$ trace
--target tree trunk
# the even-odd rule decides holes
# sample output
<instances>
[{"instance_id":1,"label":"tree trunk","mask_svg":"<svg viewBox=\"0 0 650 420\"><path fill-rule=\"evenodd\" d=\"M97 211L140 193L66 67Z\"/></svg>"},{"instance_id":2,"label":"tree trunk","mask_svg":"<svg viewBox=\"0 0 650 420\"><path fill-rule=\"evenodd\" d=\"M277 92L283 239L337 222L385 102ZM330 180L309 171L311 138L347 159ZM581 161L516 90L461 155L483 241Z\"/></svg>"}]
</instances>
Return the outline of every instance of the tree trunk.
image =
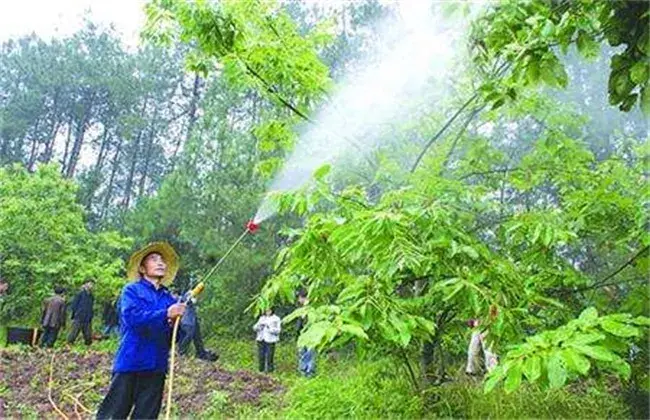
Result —
<instances>
[{"instance_id":1,"label":"tree trunk","mask_svg":"<svg viewBox=\"0 0 650 420\"><path fill-rule=\"evenodd\" d=\"M52 125L48 137L48 141L46 144L45 151L42 160L43 162L48 163L50 162L53 154L54 146L56 138L60 125L60 121L54 120Z\"/></svg>"},{"instance_id":2,"label":"tree trunk","mask_svg":"<svg viewBox=\"0 0 650 420\"><path fill-rule=\"evenodd\" d=\"M109 131L108 127L104 126L104 131L102 136L102 140L99 153L97 159L95 166L95 171L101 172L106 155L109 151L110 139Z\"/></svg>"},{"instance_id":3,"label":"tree trunk","mask_svg":"<svg viewBox=\"0 0 650 420\"><path fill-rule=\"evenodd\" d=\"M93 203L95 194L103 182L102 175L103 162L108 151L108 144L110 140L108 127L104 126L104 130L101 137L102 137L100 149L96 163L91 172L91 177L88 184L88 189L84 204L87 212L91 213Z\"/></svg>"},{"instance_id":4,"label":"tree trunk","mask_svg":"<svg viewBox=\"0 0 650 420\"><path fill-rule=\"evenodd\" d=\"M146 184L146 179L148 175L149 163L151 156L151 151L154 141L156 133L155 127L155 123L158 115L158 106L156 105L154 109L153 117L150 123L148 140L143 146L143 158L142 162L143 164L141 177L139 183L138 195L137 196L138 198L142 196L144 192L144 188Z\"/></svg>"},{"instance_id":5,"label":"tree trunk","mask_svg":"<svg viewBox=\"0 0 650 420\"><path fill-rule=\"evenodd\" d=\"M453 318L454 314L450 308L446 308L436 317L436 330L433 337L430 341L424 343L422 349L422 365L423 379L426 385L434 382L444 380L446 372L444 353L441 340L446 324Z\"/></svg>"},{"instance_id":6,"label":"tree trunk","mask_svg":"<svg viewBox=\"0 0 650 420\"><path fill-rule=\"evenodd\" d=\"M57 133L61 123L60 119L58 117L59 105L60 89L56 89L52 105L51 119L51 123L48 132L45 145L45 150L43 154L40 158L41 162L49 163L51 159L53 152L54 145Z\"/></svg>"},{"instance_id":7,"label":"tree trunk","mask_svg":"<svg viewBox=\"0 0 650 420\"><path fill-rule=\"evenodd\" d=\"M68 157L69 147L71 139L71 136L73 128L73 119L71 116L68 122L68 131L66 140L65 145L64 153L62 161L60 162L62 166L61 171L62 175L66 173L66 165Z\"/></svg>"},{"instance_id":8,"label":"tree trunk","mask_svg":"<svg viewBox=\"0 0 650 420\"><path fill-rule=\"evenodd\" d=\"M123 140L120 140L115 148L115 152L113 158L111 173L104 198L104 201L99 219L101 222L105 216L106 211L109 207L112 196L112 194L115 178L119 165L120 155L123 143Z\"/></svg>"},{"instance_id":9,"label":"tree trunk","mask_svg":"<svg viewBox=\"0 0 650 420\"><path fill-rule=\"evenodd\" d=\"M123 197L122 207L127 210L130 204L131 193L137 160L139 154L140 148L140 142L143 130L141 129L137 136L131 152L131 162Z\"/></svg>"},{"instance_id":10,"label":"tree trunk","mask_svg":"<svg viewBox=\"0 0 650 420\"><path fill-rule=\"evenodd\" d=\"M197 73L194 79L192 91L192 96L190 104L188 126L185 138L185 143L188 142L192 134L193 129L198 118L197 115L198 103L200 99L201 78ZM171 173L174 170L175 162L183 141L183 137L179 136L174 148L174 151L172 157Z\"/></svg>"},{"instance_id":11,"label":"tree trunk","mask_svg":"<svg viewBox=\"0 0 650 420\"><path fill-rule=\"evenodd\" d=\"M93 102L91 97L89 104L85 108L83 116L77 127L75 139L66 172L66 177L71 179L74 175L80 154L88 124L90 120Z\"/></svg>"},{"instance_id":12,"label":"tree trunk","mask_svg":"<svg viewBox=\"0 0 650 420\"><path fill-rule=\"evenodd\" d=\"M131 162L129 171L124 192L124 196L122 202L122 207L125 209L129 208L131 192L133 185L133 181L138 157L140 149L140 143L144 128L141 128L132 147L131 154ZM142 108L141 115L142 119L145 120L147 107L149 98L145 97Z\"/></svg>"},{"instance_id":13,"label":"tree trunk","mask_svg":"<svg viewBox=\"0 0 650 420\"><path fill-rule=\"evenodd\" d=\"M32 144L29 158L27 168L29 172L33 172L33 167L35 163L36 159L36 153L38 149L38 130L41 120L37 119L33 132L32 140Z\"/></svg>"}]
</instances>

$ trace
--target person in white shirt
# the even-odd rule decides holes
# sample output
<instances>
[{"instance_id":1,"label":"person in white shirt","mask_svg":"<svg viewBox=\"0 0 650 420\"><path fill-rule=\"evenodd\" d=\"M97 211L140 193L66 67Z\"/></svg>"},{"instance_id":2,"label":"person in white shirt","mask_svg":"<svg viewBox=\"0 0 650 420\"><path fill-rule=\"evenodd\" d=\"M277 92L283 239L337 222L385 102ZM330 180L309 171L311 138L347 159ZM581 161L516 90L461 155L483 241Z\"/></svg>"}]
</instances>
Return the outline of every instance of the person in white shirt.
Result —
<instances>
[{"instance_id":1,"label":"person in white shirt","mask_svg":"<svg viewBox=\"0 0 650 420\"><path fill-rule=\"evenodd\" d=\"M279 317L273 313L273 309L269 308L265 312L258 320L253 327L257 334L256 339L258 346L259 371L269 373L274 371L274 363L273 361L275 349L275 345L279 340L281 329L281 321Z\"/></svg>"},{"instance_id":2,"label":"person in white shirt","mask_svg":"<svg viewBox=\"0 0 650 420\"><path fill-rule=\"evenodd\" d=\"M474 329L471 336L468 351L468 356L466 369L466 373L470 375L479 375L481 371L481 365L480 356L481 350L483 351L484 365L487 372L491 371L498 365L498 358L497 354L493 352L491 347L487 344L486 340L487 332L480 329L480 321L476 319L472 319L468 323L469 326Z\"/></svg>"}]
</instances>

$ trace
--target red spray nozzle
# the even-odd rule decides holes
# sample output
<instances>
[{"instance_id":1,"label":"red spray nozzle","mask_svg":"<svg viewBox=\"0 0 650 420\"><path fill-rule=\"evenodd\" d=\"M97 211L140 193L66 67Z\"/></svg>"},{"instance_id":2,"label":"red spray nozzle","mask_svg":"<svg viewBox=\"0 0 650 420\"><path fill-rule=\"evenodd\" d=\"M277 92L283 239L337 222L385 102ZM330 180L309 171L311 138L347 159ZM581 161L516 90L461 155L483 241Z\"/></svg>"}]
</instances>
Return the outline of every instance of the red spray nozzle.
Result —
<instances>
[{"instance_id":1,"label":"red spray nozzle","mask_svg":"<svg viewBox=\"0 0 650 420\"><path fill-rule=\"evenodd\" d=\"M255 233L259 228L259 224L255 223L256 222L252 219L247 222L246 227L247 231L248 231L251 233Z\"/></svg>"}]
</instances>

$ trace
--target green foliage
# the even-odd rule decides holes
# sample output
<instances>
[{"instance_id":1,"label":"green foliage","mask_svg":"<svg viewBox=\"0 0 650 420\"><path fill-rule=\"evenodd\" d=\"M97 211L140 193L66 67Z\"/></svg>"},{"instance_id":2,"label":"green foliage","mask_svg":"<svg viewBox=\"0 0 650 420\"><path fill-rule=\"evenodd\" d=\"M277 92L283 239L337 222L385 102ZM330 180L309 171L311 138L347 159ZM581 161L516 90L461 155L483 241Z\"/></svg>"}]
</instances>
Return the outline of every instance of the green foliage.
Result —
<instances>
[{"instance_id":1,"label":"green foliage","mask_svg":"<svg viewBox=\"0 0 650 420\"><path fill-rule=\"evenodd\" d=\"M51 294L54 285L65 286L71 294L88 278L97 279L97 294L101 297L107 297L123 284L122 274L123 266L121 254L130 247L131 241L115 232L90 233L85 226L83 209L76 201L76 187L73 182L62 178L56 166L42 166L33 174L18 166L0 168L0 272L10 285L10 292L2 308L2 318L36 320L40 314L40 301Z\"/></svg>"},{"instance_id":2,"label":"green foliage","mask_svg":"<svg viewBox=\"0 0 650 420\"><path fill-rule=\"evenodd\" d=\"M580 317L555 330L549 330L527 338L525 343L514 347L503 357L502 364L490 373L485 383L485 392L491 391L500 381L504 381L504 388L507 393L513 392L520 386L523 374L529 382L539 381L544 386L560 388L570 379L588 374L592 366L613 372L626 380L630 378L631 368L625 359L631 345L643 335L642 327L650 327L650 318L644 317L633 318L630 314L616 314L599 317L595 308L589 308L582 312Z\"/></svg>"},{"instance_id":3,"label":"green foliage","mask_svg":"<svg viewBox=\"0 0 650 420\"><path fill-rule=\"evenodd\" d=\"M609 380L590 380L571 387L559 389L546 389L537 385L525 384L512 393L495 392L484 394L481 387L472 382L462 381L431 389L427 392L426 399L432 401L427 411L435 413L435 417L449 418L555 418L591 419L602 418L626 418L630 416L628 406Z\"/></svg>"},{"instance_id":4,"label":"green foliage","mask_svg":"<svg viewBox=\"0 0 650 420\"><path fill-rule=\"evenodd\" d=\"M273 1L227 1L217 4L179 0L154 0L147 5L148 22L145 31L145 36L157 43L168 44L179 41L194 46L187 63L190 69L207 74L220 67L226 80L231 87L243 91L252 90L281 112L272 114L254 131L260 140L258 147L261 151L286 150L292 146L295 140L290 128L299 120L309 120L308 114L314 103L323 96L330 84L327 67L316 54L332 40L331 23L322 22L306 31L300 32L297 24L279 4ZM262 173L269 177L277 168L268 160L261 167Z\"/></svg>"},{"instance_id":5,"label":"green foliage","mask_svg":"<svg viewBox=\"0 0 650 420\"><path fill-rule=\"evenodd\" d=\"M525 151L502 150L475 136L463 146L452 175L442 175L438 168L439 156L448 152L442 145L426 164L432 169L413 174L408 187L388 189L373 202L360 185L338 190L321 179L311 188L279 198L280 210L304 216L304 227L285 231L291 242L277 257L275 276L267 282L259 299L292 302L296 288L309 290L310 304L287 317L285 323L305 314L310 321L298 344L321 348L338 347L353 340L359 347L378 348L408 363L401 351L415 348L434 338L462 334L462 319L481 317L489 332L488 339L497 349L520 341L532 331L543 331L568 321L589 302L597 300L599 307L622 307L627 297L640 304L633 315L647 315L643 295L639 295L648 258L648 216L644 208L649 201L642 168L647 156L647 146L636 146L599 162L582 141L572 138L572 128L581 124L559 109L539 109L539 102L532 111L545 113L547 124ZM512 390L519 386L523 374L535 379L550 369L553 385L562 385L567 379L559 359L551 359L539 366L534 359L524 373L523 364L516 365L505 386ZM591 261L581 259L586 246L594 252ZM605 271L602 264L615 256L618 261ZM508 162L506 153L520 156ZM582 359L574 361L584 371ZM609 287L617 288L617 294L612 296Z\"/></svg>"},{"instance_id":6,"label":"green foliage","mask_svg":"<svg viewBox=\"0 0 650 420\"><path fill-rule=\"evenodd\" d=\"M623 362L627 345L645 334L641 327L649 314L647 279L650 245L647 176L649 144L624 120L613 133L609 118L596 123L531 86L542 84L561 89L578 82L592 102L593 79L578 78L561 56L574 46L586 60L603 59L603 45L619 46L612 59L608 85L610 103L627 112L638 102L647 109L648 21L647 2L507 0L490 6L473 26L474 65L444 83L454 96L428 108L408 127L390 125L390 146L369 152L362 168L321 167L314 175L315 182L305 190L276 197L283 217L264 223L258 235L248 236L208 285L199 305L206 334L250 336L253 319L242 315L254 295L260 307L269 302L293 306L297 288L308 290L310 303L284 318L286 327L299 316L307 316L308 324L296 343L288 339L277 349L280 372L295 372L295 344L321 350L354 347L363 364L336 367L325 360L318 378L308 381L289 376L287 401L242 408L219 392L210 395L211 414L255 417L422 417L428 414L456 417L624 417L618 382L606 383L601 371L610 371L634 384L647 383L647 354ZM87 276L98 277L100 296L119 287L127 234L141 244L157 238L172 241L183 261L176 285L181 289L202 276L239 236L273 176L296 141L297 123L307 121L333 83L329 77L350 69L376 33L376 17L388 13L379 2L356 3L335 12L342 26L290 2L155 0L148 4L145 37L173 47L164 51L151 47L126 55L112 34L88 28L65 41L48 43L32 37L3 45L0 77L0 162L22 162L29 170L10 168L0 171L0 271L12 284L2 315L36 317L36 305L55 282L73 288ZM415 357L424 344L435 349L436 363L463 358L469 333L463 321L480 317L489 345L505 358L488 382L490 388L502 382L505 390L482 394L480 387L462 383L428 389L424 399L411 391L420 385ZM224 363L253 370L255 366L254 341L234 344L218 341ZM480 88L455 116L472 116L460 124L445 106L476 85ZM76 169L81 148L89 145L99 156L87 171ZM58 176L58 169L38 164L55 160L64 149L62 174L69 179L79 173L79 186ZM89 233L86 227L115 226L123 233ZM182 73L179 63L184 59L192 75ZM412 166L416 154L426 157ZM598 376L599 384L583 376Z\"/></svg>"},{"instance_id":7,"label":"green foliage","mask_svg":"<svg viewBox=\"0 0 650 420\"><path fill-rule=\"evenodd\" d=\"M80 204L88 211L88 223L91 228L107 227L123 211L130 208L136 199L153 193L173 166L181 145L197 119L197 112L202 89L201 80L184 74L181 49L166 50L149 47L127 52L115 30L101 28L88 21L83 28L66 37L45 40L32 35L4 42L0 48L0 129L0 164L21 163L32 172L41 163L61 162L61 172L65 177L78 179L80 185L78 191Z\"/></svg>"},{"instance_id":8,"label":"green foliage","mask_svg":"<svg viewBox=\"0 0 650 420\"><path fill-rule=\"evenodd\" d=\"M475 23L472 31L475 61L479 68L486 69L494 65L507 64L508 72L496 85L484 85L485 100L498 108L509 96L514 99L521 87L542 82L552 87L566 87L568 80L566 71L558 57L558 47L563 53L567 52L570 45L575 44L582 57L593 59L599 55L601 42L606 41L612 46L625 45L625 50L612 56L609 80L609 96L611 105L616 105L623 111L628 111L638 102L645 113L649 113L648 98L649 35L650 10L647 2L635 1L599 1L561 2L504 0L490 9Z\"/></svg>"},{"instance_id":9,"label":"green foliage","mask_svg":"<svg viewBox=\"0 0 650 420\"><path fill-rule=\"evenodd\" d=\"M327 419L350 418L420 418L424 415L422 399L417 395L413 395L409 389L409 383L391 372L389 361L356 364L343 364L313 379L301 379L295 382L285 398L287 406L282 414L283 417L298 418L308 418L315 417Z\"/></svg>"}]
</instances>

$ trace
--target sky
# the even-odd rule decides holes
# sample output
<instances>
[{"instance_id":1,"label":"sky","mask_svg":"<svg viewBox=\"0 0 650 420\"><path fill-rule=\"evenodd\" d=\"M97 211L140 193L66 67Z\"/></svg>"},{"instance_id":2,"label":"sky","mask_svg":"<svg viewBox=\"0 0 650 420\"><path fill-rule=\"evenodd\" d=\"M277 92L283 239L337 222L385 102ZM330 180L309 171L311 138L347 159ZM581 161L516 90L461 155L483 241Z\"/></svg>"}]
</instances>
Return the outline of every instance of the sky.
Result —
<instances>
[{"instance_id":1,"label":"sky","mask_svg":"<svg viewBox=\"0 0 650 420\"><path fill-rule=\"evenodd\" d=\"M143 7L147 0L0 0L0 43L13 37L22 36L34 32L42 38L60 37L69 35L81 28L84 15L89 9L93 22L103 25L114 24L118 32L122 34L122 38L126 45L134 46L138 44L139 31L144 22L144 16Z\"/></svg>"},{"instance_id":2,"label":"sky","mask_svg":"<svg viewBox=\"0 0 650 420\"><path fill-rule=\"evenodd\" d=\"M82 26L84 16L89 10L94 23L105 25L113 24L127 46L135 47L139 41L139 32L145 20L143 9L146 0L0 0L0 43L14 37L26 35L34 32L41 38L63 37L72 34ZM399 0L401 13L408 19L417 16L426 0ZM319 2L324 3L342 3L349 0L305 0L309 3ZM383 0L388 3L396 0Z\"/></svg>"}]
</instances>

